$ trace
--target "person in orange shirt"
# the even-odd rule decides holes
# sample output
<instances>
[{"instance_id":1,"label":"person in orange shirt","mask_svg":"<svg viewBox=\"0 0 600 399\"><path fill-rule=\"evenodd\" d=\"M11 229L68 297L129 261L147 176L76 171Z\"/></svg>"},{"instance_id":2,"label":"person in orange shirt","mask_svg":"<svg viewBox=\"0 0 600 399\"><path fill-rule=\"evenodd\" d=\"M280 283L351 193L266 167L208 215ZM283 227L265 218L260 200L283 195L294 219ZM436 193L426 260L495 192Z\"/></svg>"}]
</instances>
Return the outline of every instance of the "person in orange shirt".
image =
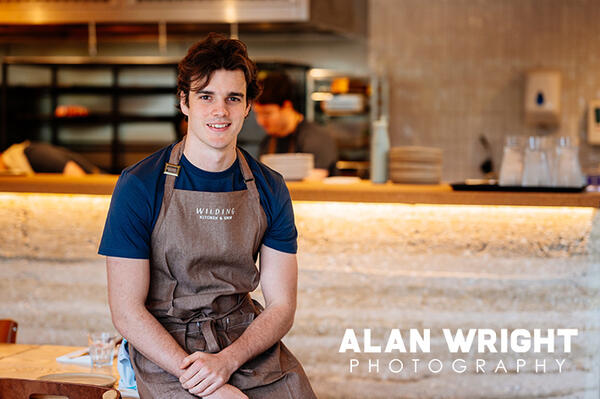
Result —
<instances>
[{"instance_id":1,"label":"person in orange shirt","mask_svg":"<svg viewBox=\"0 0 600 399\"><path fill-rule=\"evenodd\" d=\"M262 82L263 86L263 92L257 99L253 107L257 122L261 125L267 134L260 145L260 154L285 153L310 153L314 155L315 169L322 171L324 175L334 174L335 164L338 158L338 152L336 143L328 130L322 126L305 120L303 115L296 110L293 105L294 91L290 78L283 72L270 72Z\"/></svg>"}]
</instances>

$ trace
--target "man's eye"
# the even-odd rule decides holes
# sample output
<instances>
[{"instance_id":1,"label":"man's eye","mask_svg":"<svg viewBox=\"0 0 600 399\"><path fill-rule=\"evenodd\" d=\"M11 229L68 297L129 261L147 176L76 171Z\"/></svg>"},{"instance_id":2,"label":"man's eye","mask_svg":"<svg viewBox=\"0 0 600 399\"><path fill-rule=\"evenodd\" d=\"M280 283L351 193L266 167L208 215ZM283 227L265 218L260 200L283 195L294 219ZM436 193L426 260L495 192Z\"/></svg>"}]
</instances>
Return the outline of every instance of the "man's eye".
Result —
<instances>
[{"instance_id":1,"label":"man's eye","mask_svg":"<svg viewBox=\"0 0 600 399\"><path fill-rule=\"evenodd\" d=\"M210 96L208 95L201 95L198 97L202 100L210 100Z\"/></svg>"},{"instance_id":2,"label":"man's eye","mask_svg":"<svg viewBox=\"0 0 600 399\"><path fill-rule=\"evenodd\" d=\"M240 100L240 98L236 97L229 97L229 100L233 102L239 102Z\"/></svg>"}]
</instances>

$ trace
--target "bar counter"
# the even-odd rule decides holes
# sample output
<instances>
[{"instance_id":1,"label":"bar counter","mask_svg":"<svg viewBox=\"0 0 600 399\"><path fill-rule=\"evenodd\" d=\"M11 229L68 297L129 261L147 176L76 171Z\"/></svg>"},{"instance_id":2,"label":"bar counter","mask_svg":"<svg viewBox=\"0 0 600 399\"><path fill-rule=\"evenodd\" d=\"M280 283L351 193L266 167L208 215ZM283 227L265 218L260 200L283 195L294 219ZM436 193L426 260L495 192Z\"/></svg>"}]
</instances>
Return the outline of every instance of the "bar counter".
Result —
<instances>
[{"instance_id":1,"label":"bar counter","mask_svg":"<svg viewBox=\"0 0 600 399\"><path fill-rule=\"evenodd\" d=\"M345 186L319 183L289 183L298 232L299 289L296 322L284 341L301 358L319 397L334 398L480 398L483 391L489 398L599 398L600 387L600 218L598 211L600 194L498 193L453 192L448 185L432 186L376 185L365 182ZM0 193L0 314L20 321L18 343L36 344L84 345L87 329L112 329L106 295L105 259L96 253L116 176L98 176L91 180L66 182L51 187L66 194L35 193L34 180L10 177L0 179ZM570 353L475 353L463 354L449 353L440 337L442 329L486 328L499 330L575 328L579 330ZM432 329L431 353L338 353L346 328L371 330L374 345L383 345L390 329ZM459 357L466 357L468 368L462 375L450 372L451 363ZM426 369L427 362L437 358L444 364L444 372L434 374ZM530 365L543 358L549 359L545 373L535 373ZM404 362L405 371L393 373L387 365L396 358ZM475 373L474 357L487 361L487 373ZM525 359L529 368L515 373L517 359ZM501 359L509 371L494 373L494 367ZM421 369L413 371L411 358L421 358ZM369 361L380 360L378 373L369 368ZM357 359L361 364L350 373L350 359ZM561 373L553 358L566 359ZM73 186L90 190L85 194L73 194ZM39 175L37 192L49 181Z\"/></svg>"},{"instance_id":2,"label":"bar counter","mask_svg":"<svg viewBox=\"0 0 600 399\"><path fill-rule=\"evenodd\" d=\"M536 206L600 207L600 192L568 193L538 193L455 191L447 184L434 185L376 184L364 180L357 183L345 184L329 184L318 182L287 182L293 201L325 201L383 203L433 204L476 205L511 205ZM71 194L111 195L118 176L114 175L102 175L79 177L66 177L54 174L39 174L32 176L0 176L0 192L15 192Z\"/></svg>"}]
</instances>

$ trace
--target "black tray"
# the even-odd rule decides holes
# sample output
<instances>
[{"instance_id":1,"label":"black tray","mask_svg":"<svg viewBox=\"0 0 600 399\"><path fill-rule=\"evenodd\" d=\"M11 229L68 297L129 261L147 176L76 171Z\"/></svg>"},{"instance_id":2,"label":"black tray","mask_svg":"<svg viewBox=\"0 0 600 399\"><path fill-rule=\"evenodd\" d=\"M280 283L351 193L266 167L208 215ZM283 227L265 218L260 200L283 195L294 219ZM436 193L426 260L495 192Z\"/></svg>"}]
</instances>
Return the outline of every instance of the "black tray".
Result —
<instances>
[{"instance_id":1,"label":"black tray","mask_svg":"<svg viewBox=\"0 0 600 399\"><path fill-rule=\"evenodd\" d=\"M500 186L497 184L476 184L456 183L452 183L451 186L455 191L478 191L501 192L542 192L565 193L580 193L588 186L576 187L534 187L512 186Z\"/></svg>"}]
</instances>

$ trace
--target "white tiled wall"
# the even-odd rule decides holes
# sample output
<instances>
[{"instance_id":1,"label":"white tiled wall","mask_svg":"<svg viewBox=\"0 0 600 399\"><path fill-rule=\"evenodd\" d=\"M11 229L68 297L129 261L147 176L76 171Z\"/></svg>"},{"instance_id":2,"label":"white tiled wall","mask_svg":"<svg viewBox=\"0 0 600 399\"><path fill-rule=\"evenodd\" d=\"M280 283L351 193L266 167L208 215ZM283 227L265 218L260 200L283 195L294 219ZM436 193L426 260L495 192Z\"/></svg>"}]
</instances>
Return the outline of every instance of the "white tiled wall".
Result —
<instances>
[{"instance_id":1,"label":"white tiled wall","mask_svg":"<svg viewBox=\"0 0 600 399\"><path fill-rule=\"evenodd\" d=\"M484 133L493 146L493 157L498 172L504 136L508 134L548 134L584 137L586 101L600 97L600 4L595 0L564 1L557 0L370 0L370 66L389 77L391 90L390 109L392 145L417 145L438 146L444 149L444 180L451 181L480 176L479 166L486 157L477 139ZM525 126L523 112L525 71L540 67L562 70L562 123L559 128L546 131ZM600 164L600 150L584 144L581 153L582 163L588 167Z\"/></svg>"}]
</instances>

